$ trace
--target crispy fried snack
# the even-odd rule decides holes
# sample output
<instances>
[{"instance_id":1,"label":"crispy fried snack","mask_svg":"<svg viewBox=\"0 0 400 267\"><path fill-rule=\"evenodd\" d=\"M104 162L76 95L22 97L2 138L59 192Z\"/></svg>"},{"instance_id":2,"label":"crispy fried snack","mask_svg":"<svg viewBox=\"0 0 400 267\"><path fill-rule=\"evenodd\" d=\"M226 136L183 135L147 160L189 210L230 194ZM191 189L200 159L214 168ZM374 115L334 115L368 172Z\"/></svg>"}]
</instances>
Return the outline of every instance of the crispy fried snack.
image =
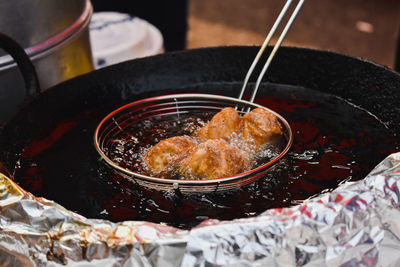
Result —
<instances>
[{"instance_id":1,"label":"crispy fried snack","mask_svg":"<svg viewBox=\"0 0 400 267\"><path fill-rule=\"evenodd\" d=\"M239 125L241 120L241 118L235 109L229 107L221 110L221 111L214 115L212 119L203 127L198 131L197 135L201 140L214 139L223 139L228 140L231 135L239 129Z\"/></svg>"},{"instance_id":2,"label":"crispy fried snack","mask_svg":"<svg viewBox=\"0 0 400 267\"><path fill-rule=\"evenodd\" d=\"M148 170L152 176L156 176L162 178L167 178L177 167L179 162L184 158L195 148L196 144L187 137L182 136L178 136L163 140L158 143L151 148L145 153L144 157L144 161L146 165Z\"/></svg>"},{"instance_id":3,"label":"crispy fried snack","mask_svg":"<svg viewBox=\"0 0 400 267\"><path fill-rule=\"evenodd\" d=\"M215 179L235 175L247 170L250 166L250 162L247 154L221 140L211 139L203 143L199 144L191 154L181 162L181 165L179 169L180 173L188 179Z\"/></svg>"},{"instance_id":4,"label":"crispy fried snack","mask_svg":"<svg viewBox=\"0 0 400 267\"><path fill-rule=\"evenodd\" d=\"M263 108L256 108L247 114L243 116L240 125L240 130L242 133L244 140L253 142L259 147L266 143L275 141L282 136L282 127L278 120L276 116Z\"/></svg>"}]
</instances>

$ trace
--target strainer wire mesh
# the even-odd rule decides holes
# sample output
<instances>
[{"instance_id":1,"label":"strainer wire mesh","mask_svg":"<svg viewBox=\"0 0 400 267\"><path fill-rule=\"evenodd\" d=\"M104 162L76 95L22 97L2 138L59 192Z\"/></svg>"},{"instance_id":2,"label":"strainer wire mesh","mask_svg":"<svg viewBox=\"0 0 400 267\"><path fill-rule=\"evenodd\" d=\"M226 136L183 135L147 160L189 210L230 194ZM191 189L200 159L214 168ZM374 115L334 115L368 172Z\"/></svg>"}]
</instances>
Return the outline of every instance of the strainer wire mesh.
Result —
<instances>
[{"instance_id":1,"label":"strainer wire mesh","mask_svg":"<svg viewBox=\"0 0 400 267\"><path fill-rule=\"evenodd\" d=\"M207 180L188 180L166 179L148 176L130 170L122 167L111 160L104 151L106 147L112 150L113 146L108 145L110 141L117 138L129 127L134 124L142 121L151 119L162 120L168 118L172 118L179 119L182 114L195 114L199 112L209 112L216 113L226 107L233 107L243 114L242 110L257 108L262 106L242 100L223 96L203 94L179 94L154 97L141 100L128 104L112 112L101 121L95 132L95 147L101 156L118 174L143 186L158 190L162 190L178 189L183 192L207 192L219 190L229 190L241 187L250 183L258 179L282 157L286 154L290 147L292 142L292 133L289 125L283 117L273 111L266 109L276 115L283 128L287 144L280 154L269 162L250 171L229 177Z\"/></svg>"}]
</instances>

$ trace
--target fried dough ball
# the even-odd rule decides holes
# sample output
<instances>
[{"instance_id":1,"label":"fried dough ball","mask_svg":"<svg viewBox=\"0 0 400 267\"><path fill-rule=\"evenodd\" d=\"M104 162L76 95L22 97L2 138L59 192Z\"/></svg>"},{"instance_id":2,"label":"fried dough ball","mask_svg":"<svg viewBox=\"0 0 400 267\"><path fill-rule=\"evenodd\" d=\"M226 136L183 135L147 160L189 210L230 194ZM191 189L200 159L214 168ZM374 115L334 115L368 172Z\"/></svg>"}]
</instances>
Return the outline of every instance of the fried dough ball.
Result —
<instances>
[{"instance_id":1,"label":"fried dough ball","mask_svg":"<svg viewBox=\"0 0 400 267\"><path fill-rule=\"evenodd\" d=\"M238 130L241 119L237 111L234 108L228 107L223 109L219 112L213 116L213 117L205 126L201 128L197 134L197 138L198 137L203 140L212 139L223 139L228 140L231 135Z\"/></svg>"},{"instance_id":2,"label":"fried dough ball","mask_svg":"<svg viewBox=\"0 0 400 267\"><path fill-rule=\"evenodd\" d=\"M244 139L247 140L254 141L255 145L260 146L266 143L275 141L281 137L283 133L282 131L282 127L275 115L263 108L256 108L247 114L243 116L240 126Z\"/></svg>"},{"instance_id":3,"label":"fried dough ball","mask_svg":"<svg viewBox=\"0 0 400 267\"><path fill-rule=\"evenodd\" d=\"M163 140L158 143L151 148L145 153L144 157L144 161L151 175L163 178L168 178L168 175L172 172L177 168L179 162L184 158L195 148L196 144L187 137L182 136L178 136Z\"/></svg>"},{"instance_id":4,"label":"fried dough ball","mask_svg":"<svg viewBox=\"0 0 400 267\"><path fill-rule=\"evenodd\" d=\"M188 179L204 179L204 180L220 178L235 175L247 170L250 166L250 162L247 154L240 150L228 144L224 141L215 139L211 139L198 145L194 151L186 158L181 163L179 171Z\"/></svg>"}]
</instances>

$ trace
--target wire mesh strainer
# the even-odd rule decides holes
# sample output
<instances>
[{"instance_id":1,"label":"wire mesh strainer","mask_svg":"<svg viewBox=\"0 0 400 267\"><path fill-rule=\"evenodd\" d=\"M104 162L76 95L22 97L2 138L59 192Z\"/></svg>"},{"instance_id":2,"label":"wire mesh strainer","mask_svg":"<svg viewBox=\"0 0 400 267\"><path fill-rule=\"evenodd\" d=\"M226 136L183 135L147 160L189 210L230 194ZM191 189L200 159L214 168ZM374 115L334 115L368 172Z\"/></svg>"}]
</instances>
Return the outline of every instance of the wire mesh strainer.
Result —
<instances>
[{"instance_id":1,"label":"wire mesh strainer","mask_svg":"<svg viewBox=\"0 0 400 267\"><path fill-rule=\"evenodd\" d=\"M291 146L293 137L291 129L287 121L281 116L275 112L259 105L242 100L228 97L205 94L177 94L149 98L134 102L124 106L112 112L101 121L95 132L95 146L102 159L111 166L116 173L140 185L157 190L165 190L178 189L183 192L210 192L220 190L227 190L241 187L258 179L285 155ZM181 116L188 115L195 115L204 112L209 112L216 113L226 107L231 107L236 108L243 114L242 110L252 109L261 107L266 109L277 117L282 127L284 135L285 143L279 154L267 163L257 167L250 171L229 177L209 180L192 180L166 179L148 176L120 166L109 157L106 152L115 149L113 140L120 138L129 127L147 120L164 121L179 120ZM142 140L136 140L140 144Z\"/></svg>"},{"instance_id":2,"label":"wire mesh strainer","mask_svg":"<svg viewBox=\"0 0 400 267\"><path fill-rule=\"evenodd\" d=\"M228 97L202 94L185 94L161 96L146 99L135 102L122 107L116 110L103 119L97 128L95 134L95 145L102 158L117 172L121 175L136 182L141 185L159 190L163 190L178 189L183 192L206 192L220 190L227 190L240 187L250 183L258 179L282 157L286 154L292 143L292 131L287 121L280 115L264 107L253 103L256 94L261 81L269 66L302 6L305 0L299 0L269 56L261 72L258 77L250 98L250 102L242 100L248 82L256 65L264 52L278 26L294 0L287 0L249 69L244 80L238 99ZM149 119L162 120L169 120L174 119L179 120L179 117L184 114L191 114L195 115L205 111L216 113L226 107L234 107L242 115L252 109L259 107L266 109L275 115L282 126L285 140L285 145L278 155L268 162L250 171L229 177L207 180L190 180L168 179L153 177L141 174L120 166L106 155L105 150L111 151L114 149L112 140L117 138L129 127Z\"/></svg>"}]
</instances>

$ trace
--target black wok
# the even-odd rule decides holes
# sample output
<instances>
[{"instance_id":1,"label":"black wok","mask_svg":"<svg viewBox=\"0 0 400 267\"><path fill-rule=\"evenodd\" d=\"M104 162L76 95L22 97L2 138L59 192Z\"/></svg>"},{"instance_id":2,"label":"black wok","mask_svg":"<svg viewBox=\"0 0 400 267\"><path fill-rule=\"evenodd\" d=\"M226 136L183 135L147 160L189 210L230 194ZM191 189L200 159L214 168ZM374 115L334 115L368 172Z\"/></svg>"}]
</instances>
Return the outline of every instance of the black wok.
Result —
<instances>
[{"instance_id":1,"label":"black wok","mask_svg":"<svg viewBox=\"0 0 400 267\"><path fill-rule=\"evenodd\" d=\"M93 209L93 214L89 213L85 215L95 217L103 208L102 204L95 199L88 199L78 191L72 199L62 195L62 191L51 189L60 186L65 187L65 192L73 192L72 186L85 187L98 195L107 194L107 190L102 188L108 184L105 177L99 185L95 182L82 184L82 176L72 176L80 169L87 169L86 173L81 175L97 177L101 175L93 164L85 161L85 157L99 158L92 145L93 131L100 119L108 113L121 105L141 98L164 94L184 92L201 92L226 95L235 97L249 65L257 51L258 47L218 47L184 51L125 62L84 75L62 83L33 97L26 102L17 115L6 124L0 134L0 159L11 172L18 170L18 161L23 150L29 145L32 149L32 142L52 133L54 138L59 134L64 134L75 123L86 124L84 142L92 146L86 150L76 153L67 149L62 152L65 156L65 180L71 179L71 185L67 183L59 184L60 179L45 182L39 181L37 186L48 187L46 198L57 200L60 196L68 200L62 204L74 210ZM282 47L265 78L265 84L282 84L299 88L306 88L339 96L372 113L387 126L389 132L395 135L400 134L400 75L384 67L367 61L335 53L301 48ZM42 143L41 149L47 150L48 157L61 153L48 137L46 143ZM370 161L371 166L378 163L385 156L379 155ZM152 192L143 191L139 197L147 197ZM268 85L260 90L261 95L266 92ZM398 143L393 143L393 151L397 150ZM52 175L62 175L54 171Z\"/></svg>"}]
</instances>

